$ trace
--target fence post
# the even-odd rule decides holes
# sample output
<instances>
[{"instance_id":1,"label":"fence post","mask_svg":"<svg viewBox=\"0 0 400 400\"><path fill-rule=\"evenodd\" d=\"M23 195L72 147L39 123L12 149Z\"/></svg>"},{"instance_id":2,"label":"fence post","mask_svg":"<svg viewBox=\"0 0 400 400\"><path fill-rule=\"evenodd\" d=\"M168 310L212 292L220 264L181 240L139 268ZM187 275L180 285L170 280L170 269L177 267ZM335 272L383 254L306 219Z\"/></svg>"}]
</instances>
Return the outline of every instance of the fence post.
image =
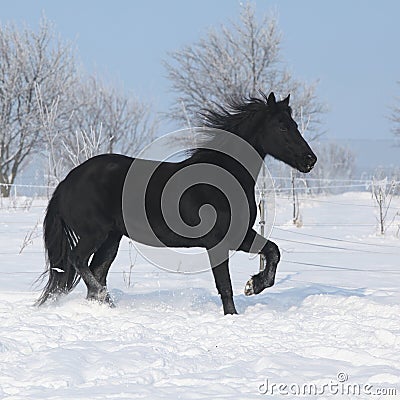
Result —
<instances>
[{"instance_id":1,"label":"fence post","mask_svg":"<svg viewBox=\"0 0 400 400\"><path fill-rule=\"evenodd\" d=\"M266 180L266 176L265 163L263 163L262 168L262 181L259 206L260 218L259 226L260 224L260 235L264 237L265 233L265 194L266 186L265 188ZM259 268L260 272L264 270L265 268L265 259L264 255L260 253L260 264Z\"/></svg>"}]
</instances>

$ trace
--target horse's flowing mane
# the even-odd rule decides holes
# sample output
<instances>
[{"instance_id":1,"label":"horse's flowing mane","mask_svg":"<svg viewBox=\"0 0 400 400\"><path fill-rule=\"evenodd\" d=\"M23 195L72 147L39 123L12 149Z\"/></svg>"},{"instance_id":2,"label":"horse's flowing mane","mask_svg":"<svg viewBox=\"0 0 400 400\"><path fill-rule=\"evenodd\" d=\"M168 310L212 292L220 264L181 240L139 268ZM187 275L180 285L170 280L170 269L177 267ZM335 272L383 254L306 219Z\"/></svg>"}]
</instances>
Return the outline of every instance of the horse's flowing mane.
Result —
<instances>
[{"instance_id":1,"label":"horse's flowing mane","mask_svg":"<svg viewBox=\"0 0 400 400\"><path fill-rule=\"evenodd\" d=\"M207 147L208 144L212 144L218 148L222 149L227 146L226 140L226 136L217 130L227 131L237 135L246 140L255 133L250 129L241 129L242 124L251 122L251 117L257 112L264 111L267 116L270 108L267 104L267 98L265 94L260 91L261 98L251 97L233 97L228 100L225 107L215 103L215 109L203 109L199 114L201 120L201 124L208 129L202 132L201 142ZM203 155L208 149L200 147L188 151L188 155L193 159Z\"/></svg>"},{"instance_id":2,"label":"horse's flowing mane","mask_svg":"<svg viewBox=\"0 0 400 400\"><path fill-rule=\"evenodd\" d=\"M239 123L256 112L261 110L268 111L267 99L265 94L260 91L261 98L251 97L231 97L224 106L215 103L216 109L204 109L200 112L200 116L202 119L202 123L207 127L225 130L236 134L240 134L240 132L236 132L236 128Z\"/></svg>"}]
</instances>

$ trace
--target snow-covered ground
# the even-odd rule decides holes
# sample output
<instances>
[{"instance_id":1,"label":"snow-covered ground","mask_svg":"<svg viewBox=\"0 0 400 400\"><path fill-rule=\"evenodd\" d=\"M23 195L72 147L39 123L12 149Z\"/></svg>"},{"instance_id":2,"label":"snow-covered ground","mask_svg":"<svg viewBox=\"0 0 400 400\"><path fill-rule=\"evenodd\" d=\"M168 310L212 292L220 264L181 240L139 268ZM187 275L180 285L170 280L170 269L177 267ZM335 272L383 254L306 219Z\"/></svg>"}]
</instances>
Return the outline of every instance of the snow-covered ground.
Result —
<instances>
[{"instance_id":1,"label":"snow-covered ground","mask_svg":"<svg viewBox=\"0 0 400 400\"><path fill-rule=\"evenodd\" d=\"M245 297L242 292L246 281L258 268L258 259L249 259L248 255L237 253L231 259L231 271L239 315L224 317L210 271L189 275L165 272L145 262L125 239L110 274L109 286L117 304L115 310L85 301L85 288L81 284L58 304L36 308L32 305L40 291L33 283L43 270L44 258L41 236L41 226L46 200L20 199L9 202L3 199L0 211L0 399L25 399L249 399L270 396L277 398L294 398L296 391L312 391L305 398L392 399L400 397L400 240L396 235L400 219L395 220L385 237L378 235L373 201L369 193L348 193L342 195L313 197L301 201L302 228L290 224L291 207L288 199L281 197L277 200L276 224L272 234L282 251L282 261L278 271L276 285L257 296ZM393 199L390 220L400 208L400 199ZM384 396L391 389L392 395Z\"/></svg>"}]
</instances>

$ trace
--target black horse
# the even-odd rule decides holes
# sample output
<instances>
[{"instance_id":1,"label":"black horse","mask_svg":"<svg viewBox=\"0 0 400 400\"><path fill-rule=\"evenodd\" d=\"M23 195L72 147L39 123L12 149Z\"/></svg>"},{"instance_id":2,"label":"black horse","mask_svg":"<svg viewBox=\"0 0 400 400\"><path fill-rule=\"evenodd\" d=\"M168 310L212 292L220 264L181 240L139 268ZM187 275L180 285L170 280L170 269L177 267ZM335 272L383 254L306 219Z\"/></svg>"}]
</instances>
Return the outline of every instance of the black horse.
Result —
<instances>
[{"instance_id":1,"label":"black horse","mask_svg":"<svg viewBox=\"0 0 400 400\"><path fill-rule=\"evenodd\" d=\"M263 238L252 228L256 220L255 182L265 156L269 154L302 172L309 172L317 161L316 157L300 133L291 115L289 96L282 101L277 102L273 93L267 97L261 93L262 99L252 98L235 101L218 111L205 111L203 115L205 126L230 132L232 138L222 140L218 134L211 134L206 146L194 150L185 161L173 163L137 159L115 154L107 154L93 157L71 171L56 189L48 205L44 223L44 240L47 253L47 267L48 281L37 303L42 304L47 300L71 292L81 277L87 286L88 298L113 305L106 288L106 279L110 266L116 256L121 238L125 235L139 242L156 246L179 247L204 247L208 252L216 286L221 297L225 315L236 313L228 264L228 256L230 249L262 254L266 261L266 268L247 281L245 295L257 294L273 285L280 254L277 244ZM178 179L175 187L171 183L173 177L188 170L189 181L185 188L181 188L182 179ZM172 227L168 220L168 213L177 214L185 229ZM163 200L163 192L169 184L173 191L179 192L179 198ZM245 194L235 207L239 208L239 212L232 212L232 192ZM229 173L238 186L231 192L224 173ZM237 145L233 137L248 145L255 155L249 150ZM223 175L218 185L212 179L218 170ZM202 226L205 220L209 227L205 230L199 229L193 234L192 230ZM243 163L239 154L247 152L247 161ZM236 222L235 230L229 229Z\"/></svg>"}]
</instances>

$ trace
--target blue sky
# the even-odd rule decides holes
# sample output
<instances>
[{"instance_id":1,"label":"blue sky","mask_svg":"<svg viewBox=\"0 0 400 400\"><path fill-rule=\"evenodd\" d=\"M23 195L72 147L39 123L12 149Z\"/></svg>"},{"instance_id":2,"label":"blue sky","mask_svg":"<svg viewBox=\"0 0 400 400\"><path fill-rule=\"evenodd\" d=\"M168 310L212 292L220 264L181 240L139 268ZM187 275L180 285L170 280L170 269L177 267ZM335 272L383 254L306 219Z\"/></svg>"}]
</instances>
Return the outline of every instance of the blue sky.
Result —
<instances>
[{"instance_id":1,"label":"blue sky","mask_svg":"<svg viewBox=\"0 0 400 400\"><path fill-rule=\"evenodd\" d=\"M321 1L313 0L301 0L264 1L258 0L255 7L260 16L271 11L277 13L280 28L283 34L282 55L297 78L310 81L319 80L318 93L320 100L328 105L329 111L325 117L325 130L330 138L363 139L392 139L391 123L387 118L396 96L400 96L400 85L395 83L400 80L400 24L398 20L400 13L400 2L395 0L370 1L350 0ZM0 0L0 21L4 23L11 20L18 24L24 22L35 28L43 12L55 25L62 38L74 41L78 55L86 70L99 72L145 100L153 101L158 111L165 111L171 98L168 92L168 83L161 60L165 58L168 52L199 39L209 28L239 17L240 2L236 0L202 0L195 1L173 0L163 1L93 0L45 1Z\"/></svg>"}]
</instances>

